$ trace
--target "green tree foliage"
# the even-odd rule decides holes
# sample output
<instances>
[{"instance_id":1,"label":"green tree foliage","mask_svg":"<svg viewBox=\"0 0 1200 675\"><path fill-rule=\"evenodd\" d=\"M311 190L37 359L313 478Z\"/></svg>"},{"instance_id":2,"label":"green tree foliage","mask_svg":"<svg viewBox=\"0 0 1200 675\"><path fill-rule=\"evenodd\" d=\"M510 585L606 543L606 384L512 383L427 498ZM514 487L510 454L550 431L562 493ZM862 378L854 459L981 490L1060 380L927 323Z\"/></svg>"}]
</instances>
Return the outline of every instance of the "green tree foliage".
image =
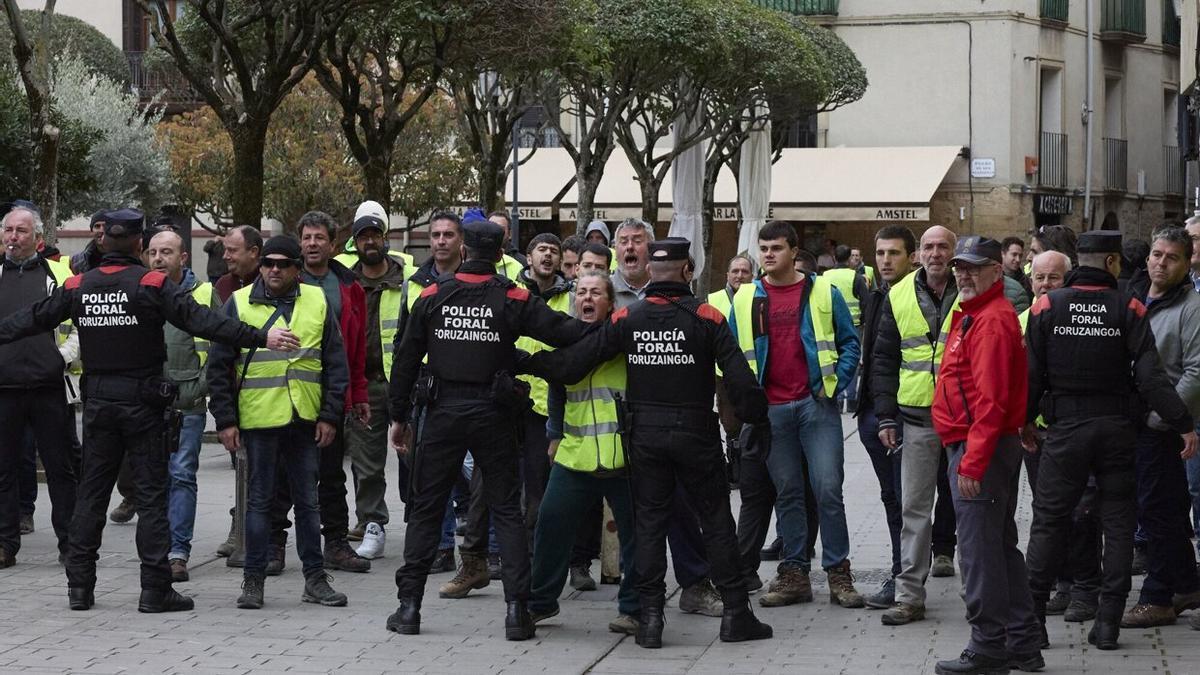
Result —
<instances>
[{"instance_id":1,"label":"green tree foliage","mask_svg":"<svg viewBox=\"0 0 1200 675\"><path fill-rule=\"evenodd\" d=\"M168 160L156 137L155 128L162 116L161 110L144 111L137 96L126 91L124 86L92 71L79 59L69 56L58 60L54 74L53 107L66 120L94 134L95 142L84 156L92 179L90 188L82 189L60 182L60 213L69 217L91 212L100 208L114 208L120 206L136 206L148 213L156 212L170 193L170 168ZM78 157L62 156L59 161L78 161Z\"/></svg>"},{"instance_id":2,"label":"green tree foliage","mask_svg":"<svg viewBox=\"0 0 1200 675\"><path fill-rule=\"evenodd\" d=\"M33 195L36 148L30 133L29 111L23 89L8 69L0 69L0 153L5 159L0 165L0 198L6 200L16 198L30 199ZM99 133L55 112L51 117L61 130L62 155L58 164L59 200L70 210L87 202L87 194L96 187L96 178L87 160L93 147L102 138Z\"/></svg>"},{"instance_id":3,"label":"green tree foliage","mask_svg":"<svg viewBox=\"0 0 1200 675\"><path fill-rule=\"evenodd\" d=\"M123 86L128 86L130 79L130 71L128 62L120 47L92 25L78 18L54 13L51 31L51 41L56 58L74 57L83 63L91 73L105 77ZM27 26L38 26L42 16L42 10L24 10L19 13ZM11 69L16 67L11 50L4 49L0 51L0 68ZM7 22L0 22L0 45L10 45L13 39L11 29Z\"/></svg>"}]
</instances>

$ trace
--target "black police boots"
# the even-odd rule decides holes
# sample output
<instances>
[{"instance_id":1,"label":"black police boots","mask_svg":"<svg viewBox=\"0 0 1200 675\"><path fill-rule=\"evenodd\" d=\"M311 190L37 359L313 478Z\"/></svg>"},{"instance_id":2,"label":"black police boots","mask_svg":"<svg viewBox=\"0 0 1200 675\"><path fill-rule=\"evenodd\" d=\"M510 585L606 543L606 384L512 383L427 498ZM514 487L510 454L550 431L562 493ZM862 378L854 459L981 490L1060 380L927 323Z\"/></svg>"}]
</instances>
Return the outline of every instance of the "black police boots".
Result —
<instances>
[{"instance_id":1,"label":"black police boots","mask_svg":"<svg viewBox=\"0 0 1200 675\"><path fill-rule=\"evenodd\" d=\"M190 611L195 608L193 598L183 596L169 587L164 590L143 589L140 596L138 611L144 613L157 613L183 611Z\"/></svg>"},{"instance_id":2,"label":"black police boots","mask_svg":"<svg viewBox=\"0 0 1200 675\"><path fill-rule=\"evenodd\" d=\"M94 587L69 587L69 606L71 610L83 611L91 609L95 605L94 592Z\"/></svg>"},{"instance_id":3,"label":"black police boots","mask_svg":"<svg viewBox=\"0 0 1200 675\"><path fill-rule=\"evenodd\" d=\"M1101 650L1114 650L1118 648L1118 642L1121 617L1124 603L1118 604L1112 603L1102 599L1094 623L1088 634L1088 642Z\"/></svg>"},{"instance_id":4,"label":"black police boots","mask_svg":"<svg viewBox=\"0 0 1200 675\"><path fill-rule=\"evenodd\" d=\"M420 614L421 599L417 597L401 598L401 603L396 612L389 616L386 624L387 630L404 635L419 635L421 619Z\"/></svg>"},{"instance_id":5,"label":"black police boots","mask_svg":"<svg viewBox=\"0 0 1200 675\"><path fill-rule=\"evenodd\" d=\"M747 599L734 603L725 601L720 630L720 640L724 642L738 642L752 640L770 639L773 635L772 627L755 618Z\"/></svg>"},{"instance_id":6,"label":"black police boots","mask_svg":"<svg viewBox=\"0 0 1200 675\"><path fill-rule=\"evenodd\" d=\"M505 621L505 629L506 639L512 641L521 641L533 638L535 633L535 626L527 608L527 603L523 601L509 601L507 605L507 609Z\"/></svg>"},{"instance_id":7,"label":"black police boots","mask_svg":"<svg viewBox=\"0 0 1200 675\"><path fill-rule=\"evenodd\" d=\"M641 619L635 637L636 644L644 648L657 649L662 647L662 634L664 627L663 609L661 605L654 605L642 604Z\"/></svg>"}]
</instances>

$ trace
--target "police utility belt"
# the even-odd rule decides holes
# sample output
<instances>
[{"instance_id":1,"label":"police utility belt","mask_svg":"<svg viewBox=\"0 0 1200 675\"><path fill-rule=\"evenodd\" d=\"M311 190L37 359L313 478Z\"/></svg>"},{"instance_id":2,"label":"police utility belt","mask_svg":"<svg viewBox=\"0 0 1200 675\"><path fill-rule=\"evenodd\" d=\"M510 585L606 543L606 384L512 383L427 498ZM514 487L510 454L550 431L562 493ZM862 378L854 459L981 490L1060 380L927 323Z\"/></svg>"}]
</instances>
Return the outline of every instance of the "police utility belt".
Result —
<instances>
[{"instance_id":1,"label":"police utility belt","mask_svg":"<svg viewBox=\"0 0 1200 675\"><path fill-rule=\"evenodd\" d=\"M82 378L84 397L113 401L138 401L152 408L160 410L168 408L177 398L179 391L177 384L165 376L157 375L141 378L132 376L111 374L96 374L90 375L86 374Z\"/></svg>"},{"instance_id":2,"label":"police utility belt","mask_svg":"<svg viewBox=\"0 0 1200 675\"><path fill-rule=\"evenodd\" d=\"M643 427L675 428L699 431L716 428L719 424L719 419L715 412L698 408L694 408L656 404L630 402L627 423L628 428Z\"/></svg>"},{"instance_id":3,"label":"police utility belt","mask_svg":"<svg viewBox=\"0 0 1200 675\"><path fill-rule=\"evenodd\" d=\"M497 372L490 383L478 383L451 381L437 378L423 370L414 387L413 399L417 405L427 407L438 400L467 400L490 401L504 408L514 411L520 411L533 405L529 397L529 385L506 371Z\"/></svg>"},{"instance_id":4,"label":"police utility belt","mask_svg":"<svg viewBox=\"0 0 1200 675\"><path fill-rule=\"evenodd\" d=\"M1141 415L1141 407L1137 398L1132 395L1098 394L1051 394L1043 397L1040 408L1047 425L1061 419L1085 417L1115 416L1136 419Z\"/></svg>"}]
</instances>

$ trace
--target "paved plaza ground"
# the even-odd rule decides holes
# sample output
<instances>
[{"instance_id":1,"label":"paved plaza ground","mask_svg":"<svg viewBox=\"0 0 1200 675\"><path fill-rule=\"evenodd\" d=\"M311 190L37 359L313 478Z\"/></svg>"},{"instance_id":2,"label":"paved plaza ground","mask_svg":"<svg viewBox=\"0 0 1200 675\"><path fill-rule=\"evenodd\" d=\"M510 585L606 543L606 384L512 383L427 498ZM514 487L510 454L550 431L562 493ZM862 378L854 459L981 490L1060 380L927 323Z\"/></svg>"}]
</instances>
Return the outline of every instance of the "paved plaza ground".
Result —
<instances>
[{"instance_id":1,"label":"paved plaza ground","mask_svg":"<svg viewBox=\"0 0 1200 675\"><path fill-rule=\"evenodd\" d=\"M718 619L681 614L676 608L677 590L671 585L663 650L651 651L636 647L632 638L607 632L606 624L615 616L615 585L564 597L561 614L538 628L536 640L514 643L503 640L503 595L498 581L462 600L439 600L436 589L450 574L432 576L423 606L423 635L401 636L385 631L384 620L396 607L393 574L401 561L403 527L398 517L388 530L387 557L376 561L370 574L337 573L333 586L349 595L349 608L327 608L299 602L303 580L291 545L284 575L266 580L266 607L258 612L235 609L242 573L212 553L227 534L234 476L226 453L217 445L205 445L201 455L199 504L190 581L175 587L196 599L195 612L163 615L137 614L138 568L134 545L135 525L107 525L101 554L95 608L87 612L68 611L65 578L56 558L45 489L39 494L35 533L24 538L17 566L0 572L0 672L173 673L311 672L382 673L611 673L931 673L936 660L957 656L968 634L957 578L930 579L927 620L905 627L882 627L878 612L829 606L823 573L813 573L817 603L755 611L775 628L774 640L730 645L717 641ZM1200 632L1190 630L1184 620L1168 628L1123 631L1121 651L1099 652L1086 643L1086 626L1052 617L1048 623L1052 647L1045 652L1048 673L1200 673ZM850 418L846 415L846 499L855 575L860 591L873 590L885 576L889 561L888 540L875 478ZM1020 532L1027 535L1030 516L1029 497L1023 482L1024 500L1018 514ZM396 513L401 505L394 484L390 504ZM773 576L773 563L761 567L764 580Z\"/></svg>"}]
</instances>

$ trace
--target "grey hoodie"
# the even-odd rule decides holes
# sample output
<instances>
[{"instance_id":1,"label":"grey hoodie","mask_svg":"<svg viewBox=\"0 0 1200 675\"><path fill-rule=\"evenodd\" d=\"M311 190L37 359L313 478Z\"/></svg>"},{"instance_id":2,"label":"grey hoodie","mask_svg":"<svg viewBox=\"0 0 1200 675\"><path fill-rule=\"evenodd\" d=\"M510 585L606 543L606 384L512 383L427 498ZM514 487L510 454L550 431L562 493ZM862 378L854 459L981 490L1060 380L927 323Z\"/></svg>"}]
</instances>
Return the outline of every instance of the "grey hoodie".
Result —
<instances>
[{"instance_id":1,"label":"grey hoodie","mask_svg":"<svg viewBox=\"0 0 1200 675\"><path fill-rule=\"evenodd\" d=\"M594 231L598 231L603 234L605 241L605 245L611 246L611 234L605 222L601 220L593 220L588 226L584 234L584 239L587 240L588 235Z\"/></svg>"}]
</instances>

